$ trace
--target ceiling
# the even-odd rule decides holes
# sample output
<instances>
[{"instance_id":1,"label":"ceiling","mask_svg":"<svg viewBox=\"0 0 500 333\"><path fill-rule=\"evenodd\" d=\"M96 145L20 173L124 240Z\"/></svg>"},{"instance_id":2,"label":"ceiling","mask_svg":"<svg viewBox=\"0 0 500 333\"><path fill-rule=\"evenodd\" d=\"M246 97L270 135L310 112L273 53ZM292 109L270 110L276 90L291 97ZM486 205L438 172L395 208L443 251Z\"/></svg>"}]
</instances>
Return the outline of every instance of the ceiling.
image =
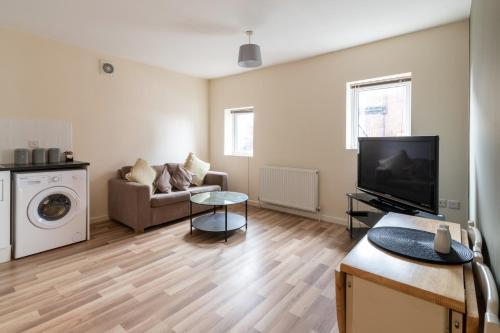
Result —
<instances>
[{"instance_id":1,"label":"ceiling","mask_svg":"<svg viewBox=\"0 0 500 333\"><path fill-rule=\"evenodd\" d=\"M264 66L287 62L362 44L463 19L469 16L470 0L137 0L0 0L0 26L30 32L74 45L204 78L213 78L239 73L247 70L237 66L238 45L246 42L245 30L255 30L253 41L261 46Z\"/></svg>"}]
</instances>

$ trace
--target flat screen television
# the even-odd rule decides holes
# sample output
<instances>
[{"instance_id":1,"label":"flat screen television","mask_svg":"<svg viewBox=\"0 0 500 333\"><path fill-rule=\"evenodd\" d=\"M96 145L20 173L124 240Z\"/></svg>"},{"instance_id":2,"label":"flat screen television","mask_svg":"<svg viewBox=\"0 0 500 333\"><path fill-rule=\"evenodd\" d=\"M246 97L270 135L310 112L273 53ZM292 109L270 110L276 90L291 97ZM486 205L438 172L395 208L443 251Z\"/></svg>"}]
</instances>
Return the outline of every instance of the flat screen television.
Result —
<instances>
[{"instance_id":1,"label":"flat screen television","mask_svg":"<svg viewBox=\"0 0 500 333\"><path fill-rule=\"evenodd\" d=\"M412 136L410 137L373 137L359 138L358 169L357 186L359 190L376 196L383 201L408 209L424 211L433 214L438 214L438 186L439 136Z\"/></svg>"}]
</instances>

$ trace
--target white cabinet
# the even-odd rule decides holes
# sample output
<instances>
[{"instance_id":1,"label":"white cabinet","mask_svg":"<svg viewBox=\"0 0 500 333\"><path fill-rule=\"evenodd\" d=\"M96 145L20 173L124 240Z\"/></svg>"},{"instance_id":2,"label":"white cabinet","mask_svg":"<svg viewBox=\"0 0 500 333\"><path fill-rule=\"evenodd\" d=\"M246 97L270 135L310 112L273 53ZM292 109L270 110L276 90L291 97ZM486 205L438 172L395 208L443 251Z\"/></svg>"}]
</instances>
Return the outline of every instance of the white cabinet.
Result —
<instances>
[{"instance_id":1,"label":"white cabinet","mask_svg":"<svg viewBox=\"0 0 500 333\"><path fill-rule=\"evenodd\" d=\"M10 171L0 171L0 263L10 261L11 255L11 232L10 227L11 223L10 218L11 205L10 178Z\"/></svg>"},{"instance_id":2,"label":"white cabinet","mask_svg":"<svg viewBox=\"0 0 500 333\"><path fill-rule=\"evenodd\" d=\"M410 333L418 333L422 332L431 333L458 332L459 330L450 327L451 320L450 315L459 315L455 319L460 327L462 327L462 316L441 305L430 302L355 276L348 274L346 278L346 333L376 332L395 333L401 332Z\"/></svg>"}]
</instances>

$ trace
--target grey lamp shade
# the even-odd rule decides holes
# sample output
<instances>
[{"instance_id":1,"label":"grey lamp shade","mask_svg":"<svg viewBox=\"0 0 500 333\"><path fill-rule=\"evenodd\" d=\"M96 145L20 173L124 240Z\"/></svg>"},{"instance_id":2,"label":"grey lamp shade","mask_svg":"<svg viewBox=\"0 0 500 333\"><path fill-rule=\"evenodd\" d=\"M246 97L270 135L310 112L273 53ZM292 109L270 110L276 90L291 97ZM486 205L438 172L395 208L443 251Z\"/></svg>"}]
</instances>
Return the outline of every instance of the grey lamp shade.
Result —
<instances>
[{"instance_id":1,"label":"grey lamp shade","mask_svg":"<svg viewBox=\"0 0 500 333\"><path fill-rule=\"evenodd\" d=\"M238 65L242 67L246 67L248 68L261 66L262 62L261 54L259 45L255 44L245 44L240 46L239 50Z\"/></svg>"}]
</instances>

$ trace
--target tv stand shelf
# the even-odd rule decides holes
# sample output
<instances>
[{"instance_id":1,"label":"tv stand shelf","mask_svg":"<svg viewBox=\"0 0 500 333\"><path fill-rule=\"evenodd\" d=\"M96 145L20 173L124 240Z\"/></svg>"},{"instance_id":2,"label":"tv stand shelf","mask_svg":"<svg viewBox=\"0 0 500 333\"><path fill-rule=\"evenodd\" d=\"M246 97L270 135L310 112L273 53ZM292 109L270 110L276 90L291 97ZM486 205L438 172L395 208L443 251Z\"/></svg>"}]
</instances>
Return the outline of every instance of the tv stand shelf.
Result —
<instances>
[{"instance_id":1,"label":"tv stand shelf","mask_svg":"<svg viewBox=\"0 0 500 333\"><path fill-rule=\"evenodd\" d=\"M348 216L348 228L352 239L354 229L368 229L363 227L359 228L353 228L353 218L364 224L369 228L373 227L383 216L390 212L398 213L408 215L412 215L427 218L438 220L445 220L444 215L434 215L414 210L410 210L383 202L378 198L372 195L365 193L347 193L348 203L348 209L346 213ZM374 208L378 211L360 210L353 210L353 204L354 200Z\"/></svg>"}]
</instances>

